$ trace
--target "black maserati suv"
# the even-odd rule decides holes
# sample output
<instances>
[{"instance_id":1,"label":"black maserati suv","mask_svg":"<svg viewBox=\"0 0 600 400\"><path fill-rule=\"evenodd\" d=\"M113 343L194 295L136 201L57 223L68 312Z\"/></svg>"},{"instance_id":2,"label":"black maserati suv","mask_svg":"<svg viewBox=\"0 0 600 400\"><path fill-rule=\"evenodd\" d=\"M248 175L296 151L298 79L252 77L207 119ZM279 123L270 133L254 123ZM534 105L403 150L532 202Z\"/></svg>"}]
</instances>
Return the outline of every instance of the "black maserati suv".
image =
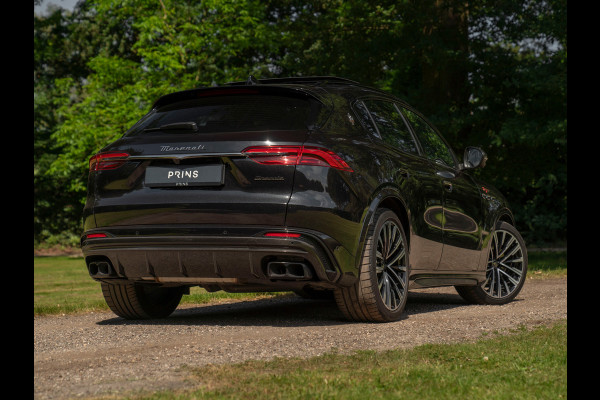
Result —
<instances>
[{"instance_id":1,"label":"black maserati suv","mask_svg":"<svg viewBox=\"0 0 600 400\"><path fill-rule=\"evenodd\" d=\"M467 147L460 161L435 127L414 108L392 95L346 79L331 77L260 79L249 77L247 81L177 92L158 98L149 112L117 140L102 149L89 160L88 194L83 214L84 232L80 241L90 277L100 282L106 302L114 313L128 319L158 318L170 316L191 286L200 286L211 292L293 291L307 297L331 296L347 319L359 321L391 321L399 319L405 306L409 287L453 286L468 303L503 304L514 299L524 285L527 268L527 250L505 198L496 189L474 177L471 170L485 166L487 155L478 147Z\"/></svg>"}]
</instances>

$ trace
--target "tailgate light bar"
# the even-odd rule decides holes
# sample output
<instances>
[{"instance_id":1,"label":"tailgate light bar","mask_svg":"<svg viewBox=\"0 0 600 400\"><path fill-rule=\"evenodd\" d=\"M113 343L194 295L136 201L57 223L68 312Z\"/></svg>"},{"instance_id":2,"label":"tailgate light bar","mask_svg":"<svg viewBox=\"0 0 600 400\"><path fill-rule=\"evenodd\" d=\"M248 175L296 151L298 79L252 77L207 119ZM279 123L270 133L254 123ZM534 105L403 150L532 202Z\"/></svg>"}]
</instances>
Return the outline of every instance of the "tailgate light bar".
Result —
<instances>
[{"instance_id":1,"label":"tailgate light bar","mask_svg":"<svg viewBox=\"0 0 600 400\"><path fill-rule=\"evenodd\" d=\"M307 165L332 167L342 171L354 172L347 163L337 154L325 148L310 146L255 146L244 149L242 153L254 161L261 164L268 165Z\"/></svg>"}]
</instances>

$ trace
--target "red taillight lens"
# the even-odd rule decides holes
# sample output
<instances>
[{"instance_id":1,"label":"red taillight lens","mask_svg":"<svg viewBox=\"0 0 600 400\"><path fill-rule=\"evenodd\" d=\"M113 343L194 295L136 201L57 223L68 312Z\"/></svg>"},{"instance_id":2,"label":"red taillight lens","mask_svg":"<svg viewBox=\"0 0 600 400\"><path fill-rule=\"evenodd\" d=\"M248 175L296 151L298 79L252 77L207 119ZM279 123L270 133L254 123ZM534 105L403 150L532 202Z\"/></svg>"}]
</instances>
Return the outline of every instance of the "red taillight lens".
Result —
<instances>
[{"instance_id":1,"label":"red taillight lens","mask_svg":"<svg viewBox=\"0 0 600 400\"><path fill-rule=\"evenodd\" d=\"M337 154L327 149L316 147L303 147L301 157L298 164L307 165L317 165L330 166L337 169L352 172L354 172L345 161Z\"/></svg>"},{"instance_id":2,"label":"red taillight lens","mask_svg":"<svg viewBox=\"0 0 600 400\"><path fill-rule=\"evenodd\" d=\"M258 163L269 165L297 165L298 155L301 150L301 146L260 146L256 147L250 147L243 150L242 153Z\"/></svg>"},{"instance_id":3,"label":"red taillight lens","mask_svg":"<svg viewBox=\"0 0 600 400\"><path fill-rule=\"evenodd\" d=\"M107 235L103 233L93 233L95 234L90 234L86 235L86 239L97 238L103 238L107 237Z\"/></svg>"},{"instance_id":4,"label":"red taillight lens","mask_svg":"<svg viewBox=\"0 0 600 400\"><path fill-rule=\"evenodd\" d=\"M272 237L291 238L297 238L301 236L301 234L297 233L274 232L268 232L270 233L265 233L264 236L268 237Z\"/></svg>"},{"instance_id":5,"label":"red taillight lens","mask_svg":"<svg viewBox=\"0 0 600 400\"><path fill-rule=\"evenodd\" d=\"M109 153L100 153L95 155L90 158L89 163L89 171L107 170L114 169L124 164L129 155L128 153L115 153L111 152Z\"/></svg>"},{"instance_id":6,"label":"red taillight lens","mask_svg":"<svg viewBox=\"0 0 600 400\"><path fill-rule=\"evenodd\" d=\"M331 167L345 171L354 172L347 163L337 154L327 149L318 147L306 146L257 146L244 149L242 153L258 163L268 165L310 165Z\"/></svg>"}]
</instances>

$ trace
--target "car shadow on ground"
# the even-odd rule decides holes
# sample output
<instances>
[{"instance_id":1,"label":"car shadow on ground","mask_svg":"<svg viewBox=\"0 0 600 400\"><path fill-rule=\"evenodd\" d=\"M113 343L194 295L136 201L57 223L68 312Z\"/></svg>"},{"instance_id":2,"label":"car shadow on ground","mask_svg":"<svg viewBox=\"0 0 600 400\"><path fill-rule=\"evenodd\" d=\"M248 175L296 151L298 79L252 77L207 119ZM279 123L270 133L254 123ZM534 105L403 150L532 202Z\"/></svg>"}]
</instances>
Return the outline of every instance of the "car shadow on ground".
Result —
<instances>
[{"instance_id":1,"label":"car shadow on ground","mask_svg":"<svg viewBox=\"0 0 600 400\"><path fill-rule=\"evenodd\" d=\"M166 319L128 320L118 317L99 321L98 325L182 325L223 326L227 325L236 326L268 326L279 327L302 326L328 326L350 324L356 323L345 319L342 313L337 307L334 300L310 300L295 296L283 296L271 298L218 304L192 306L188 305L180 306ZM409 292L408 300L401 321L415 314L445 310L457 307L469 306L458 294L440 293L421 293Z\"/></svg>"}]
</instances>

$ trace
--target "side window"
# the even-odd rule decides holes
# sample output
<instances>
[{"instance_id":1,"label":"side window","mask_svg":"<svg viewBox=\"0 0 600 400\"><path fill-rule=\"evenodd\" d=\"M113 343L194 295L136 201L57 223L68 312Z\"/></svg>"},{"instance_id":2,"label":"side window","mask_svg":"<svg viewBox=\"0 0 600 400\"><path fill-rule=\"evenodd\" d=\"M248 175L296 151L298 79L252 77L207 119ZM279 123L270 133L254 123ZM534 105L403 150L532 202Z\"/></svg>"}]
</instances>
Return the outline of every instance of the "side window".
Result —
<instances>
[{"instance_id":1,"label":"side window","mask_svg":"<svg viewBox=\"0 0 600 400\"><path fill-rule=\"evenodd\" d=\"M380 137L372 121L368 111L362 101L358 101L353 105L356 111L363 124L369 132L376 137Z\"/></svg>"},{"instance_id":2,"label":"side window","mask_svg":"<svg viewBox=\"0 0 600 400\"><path fill-rule=\"evenodd\" d=\"M399 107L402 111L413 128L427 158L439 163L440 162L451 167L455 167L455 161L449 149L429 124L416 114L405 108Z\"/></svg>"},{"instance_id":3,"label":"side window","mask_svg":"<svg viewBox=\"0 0 600 400\"><path fill-rule=\"evenodd\" d=\"M378 128L382 140L392 146L401 150L412 153L417 154L417 150L416 145L402 117L392 102L377 100L365 100L364 102L371 114Z\"/></svg>"}]
</instances>

